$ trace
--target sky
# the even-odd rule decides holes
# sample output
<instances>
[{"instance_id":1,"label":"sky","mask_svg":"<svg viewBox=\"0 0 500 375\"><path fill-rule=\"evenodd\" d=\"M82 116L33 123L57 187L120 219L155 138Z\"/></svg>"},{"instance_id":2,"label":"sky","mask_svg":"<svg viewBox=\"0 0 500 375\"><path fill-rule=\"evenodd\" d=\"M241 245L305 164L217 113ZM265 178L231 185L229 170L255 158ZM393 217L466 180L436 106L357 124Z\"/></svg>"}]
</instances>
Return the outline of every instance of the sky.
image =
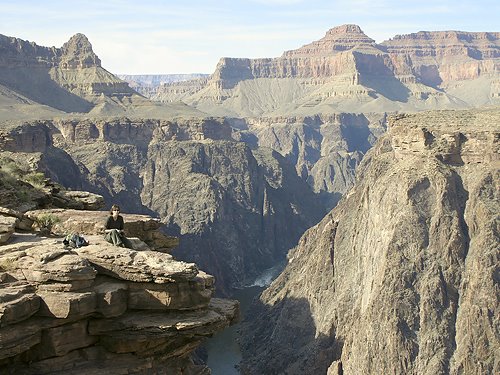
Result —
<instances>
[{"instance_id":1,"label":"sky","mask_svg":"<svg viewBox=\"0 0 500 375\"><path fill-rule=\"evenodd\" d=\"M500 0L494 0L309 0L206 0L144 0L136 1L114 0L0 0L0 34L34 42L39 45L61 47L73 34L82 33L88 37L104 68L115 74L145 74L212 73L221 57L278 57L286 50L295 49L323 37L330 28L344 24L358 24L366 34L379 43L396 35L424 31L452 30L500 32Z\"/></svg>"}]
</instances>

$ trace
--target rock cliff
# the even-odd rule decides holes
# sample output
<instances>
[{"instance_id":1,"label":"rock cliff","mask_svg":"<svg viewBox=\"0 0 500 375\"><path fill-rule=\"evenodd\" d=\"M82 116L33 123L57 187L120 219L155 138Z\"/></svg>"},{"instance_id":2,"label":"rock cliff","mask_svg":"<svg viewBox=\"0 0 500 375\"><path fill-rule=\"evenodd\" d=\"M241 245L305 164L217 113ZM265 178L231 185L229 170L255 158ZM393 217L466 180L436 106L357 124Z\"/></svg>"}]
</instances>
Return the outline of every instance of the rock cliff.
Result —
<instances>
[{"instance_id":1,"label":"rock cliff","mask_svg":"<svg viewBox=\"0 0 500 375\"><path fill-rule=\"evenodd\" d=\"M364 155L374 143L385 131L386 114L343 114L302 117L298 116L289 116L265 118L226 119L238 131L234 133L234 137L247 143L252 147L268 147L278 152L290 161L295 167L297 174L311 186L313 190L320 198L323 204L328 210L334 207L342 195L353 186L355 178L355 170Z\"/></svg>"},{"instance_id":2,"label":"rock cliff","mask_svg":"<svg viewBox=\"0 0 500 375\"><path fill-rule=\"evenodd\" d=\"M229 123L219 119L163 120L134 120L124 119L102 120L97 119L40 121L11 124L0 136L1 147L9 158L20 164L28 163L62 185L72 189L92 191L103 195L106 201L119 203L128 212L145 213L160 217L167 224L165 232L182 239L174 254L180 259L193 261L218 278L218 292L228 292L230 287L251 283L264 269L272 266L286 254L305 230L319 221L325 212L319 201L306 182L299 177L291 164L278 153L266 148L251 148L247 143L234 141Z\"/></svg>"},{"instance_id":3,"label":"rock cliff","mask_svg":"<svg viewBox=\"0 0 500 375\"><path fill-rule=\"evenodd\" d=\"M151 250L143 243L141 251L111 246L98 235L94 225L86 224L87 212L61 210L50 212L65 218L60 229L77 229L90 241L90 245L76 249L64 249L61 239L43 239L17 234L12 244L0 246L0 372L7 374L208 374L209 370L203 365L195 365L190 355L203 340L232 322L238 316L238 302L213 298L214 278L198 269L195 264L176 261L171 255ZM151 234L151 217L127 217L128 234L133 236L135 228L147 228ZM94 221L99 213L92 211ZM28 217L42 213L33 212Z\"/></svg>"},{"instance_id":4,"label":"rock cliff","mask_svg":"<svg viewBox=\"0 0 500 375\"><path fill-rule=\"evenodd\" d=\"M0 91L0 105L7 99L17 105L24 105L31 104L31 111L40 111L39 104L65 112L88 112L92 110L96 113L107 112L119 112L131 106L140 107L147 106L149 101L130 88L128 84L102 68L100 60L93 51L90 42L84 34L76 34L60 48L39 46L34 43L11 37L0 35L0 85L5 89Z\"/></svg>"},{"instance_id":5,"label":"rock cliff","mask_svg":"<svg viewBox=\"0 0 500 375\"><path fill-rule=\"evenodd\" d=\"M147 75L130 75L120 74L116 76L128 83L131 88L148 97L154 96L160 86L166 84L176 82L182 82L201 79L206 79L210 74L193 73L195 74L169 74Z\"/></svg>"},{"instance_id":6,"label":"rock cliff","mask_svg":"<svg viewBox=\"0 0 500 375\"><path fill-rule=\"evenodd\" d=\"M500 372L498 277L500 257L498 250L499 236L499 133L500 111L443 111L393 117L389 124L389 130L368 154L360 166L358 183L320 223L306 232L295 249L290 252L285 270L262 295L244 331L244 374L368 374L381 373L414 374L491 374Z\"/></svg>"},{"instance_id":7,"label":"rock cliff","mask_svg":"<svg viewBox=\"0 0 500 375\"><path fill-rule=\"evenodd\" d=\"M323 38L295 50L284 52L281 57L261 59L222 58L209 80L178 83L161 86L152 98L166 102L180 99L197 108L211 114L233 116L314 115L319 113L354 112L415 111L433 109L466 108L492 104L498 104L500 40L500 34L496 32L422 32L399 36L378 45L356 25L343 25L329 30Z\"/></svg>"},{"instance_id":8,"label":"rock cliff","mask_svg":"<svg viewBox=\"0 0 500 375\"><path fill-rule=\"evenodd\" d=\"M119 100L125 96L133 99L140 100L140 96L125 83L101 67L101 62L92 50L92 46L84 34L76 34L60 48L50 47L44 47L16 38L0 36L0 83L37 102L67 112L88 112L98 103L108 100Z\"/></svg>"}]
</instances>

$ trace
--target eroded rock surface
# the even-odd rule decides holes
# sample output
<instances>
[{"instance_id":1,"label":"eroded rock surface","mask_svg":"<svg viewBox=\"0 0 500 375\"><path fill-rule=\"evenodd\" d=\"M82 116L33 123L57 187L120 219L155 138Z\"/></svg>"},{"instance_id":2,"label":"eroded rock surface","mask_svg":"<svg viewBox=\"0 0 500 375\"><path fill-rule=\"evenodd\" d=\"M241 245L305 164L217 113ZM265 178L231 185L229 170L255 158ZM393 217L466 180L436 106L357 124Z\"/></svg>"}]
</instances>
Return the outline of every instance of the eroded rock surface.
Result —
<instances>
[{"instance_id":1,"label":"eroded rock surface","mask_svg":"<svg viewBox=\"0 0 500 375\"><path fill-rule=\"evenodd\" d=\"M165 102L180 100L210 114L237 117L255 117L259 116L332 114L339 112L368 113L372 112L415 111L434 109L467 108L499 103L500 79L498 73L500 50L500 34L496 32L427 31L397 36L378 45L356 25L348 24L329 29L323 38L291 51L285 51L282 56L275 58L221 58L213 74L207 79L161 85L150 97Z\"/></svg>"},{"instance_id":2,"label":"eroded rock surface","mask_svg":"<svg viewBox=\"0 0 500 375\"><path fill-rule=\"evenodd\" d=\"M335 209L316 226L307 231L289 257L286 269L262 295L244 335L244 373L333 374L365 374L382 373L415 374L492 374L500 371L498 276L500 260L499 244L499 137L500 113L496 110L486 111L448 111L399 116L390 120L388 132L368 154L360 169L359 181Z\"/></svg>"},{"instance_id":3,"label":"eroded rock surface","mask_svg":"<svg viewBox=\"0 0 500 375\"><path fill-rule=\"evenodd\" d=\"M0 247L0 372L16 374L90 374L156 373L163 374L207 373L208 369L201 365L194 365L189 356L203 339L224 328L238 317L238 303L234 301L213 299L214 278L199 270L196 265L177 261L171 255L150 250L138 251L113 246L96 236L89 246L73 250L65 250L60 239L45 239L32 242L20 242Z\"/></svg>"},{"instance_id":4,"label":"eroded rock surface","mask_svg":"<svg viewBox=\"0 0 500 375\"><path fill-rule=\"evenodd\" d=\"M165 225L166 236L157 231L142 231L131 224L136 220L129 216L125 216L126 230L131 236L142 238L155 249L173 247L171 237L182 237L174 256L197 264L218 279L220 291L250 283L264 270L282 259L306 229L319 221L325 211L315 194L286 158L266 146L257 149L251 144L235 141L229 121L209 118L172 121L162 120L138 120L122 118L110 120L93 119L79 120L61 120L14 124L2 131L4 146L9 157L20 163L30 160L39 170L43 170L56 182L78 191L89 190L100 193L106 201L119 204L125 212L139 212L159 216ZM80 213L75 221L62 216L60 222L51 229L62 235L71 231L96 234L97 228L105 219L90 213L84 215ZM346 172L348 183L342 185L350 184L352 172ZM288 146L281 151L285 154L290 151ZM295 140L283 139L285 145ZM297 149L295 154L301 154L303 149ZM330 173L324 179L333 179Z\"/></svg>"}]
</instances>

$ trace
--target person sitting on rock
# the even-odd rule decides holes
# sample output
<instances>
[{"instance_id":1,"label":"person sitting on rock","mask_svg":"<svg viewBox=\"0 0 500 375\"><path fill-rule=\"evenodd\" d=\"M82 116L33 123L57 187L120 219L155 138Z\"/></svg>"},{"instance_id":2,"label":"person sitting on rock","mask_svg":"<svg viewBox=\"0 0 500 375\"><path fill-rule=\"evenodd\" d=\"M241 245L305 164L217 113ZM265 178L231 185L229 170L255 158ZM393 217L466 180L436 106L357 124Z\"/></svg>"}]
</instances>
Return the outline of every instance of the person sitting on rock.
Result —
<instances>
[{"instance_id":1,"label":"person sitting on rock","mask_svg":"<svg viewBox=\"0 0 500 375\"><path fill-rule=\"evenodd\" d=\"M120 214L120 209L118 205L114 204L110 210L110 215L106 221L105 230L105 240L117 246L129 248L132 248L131 242L125 235L123 230L124 228L124 220Z\"/></svg>"}]
</instances>

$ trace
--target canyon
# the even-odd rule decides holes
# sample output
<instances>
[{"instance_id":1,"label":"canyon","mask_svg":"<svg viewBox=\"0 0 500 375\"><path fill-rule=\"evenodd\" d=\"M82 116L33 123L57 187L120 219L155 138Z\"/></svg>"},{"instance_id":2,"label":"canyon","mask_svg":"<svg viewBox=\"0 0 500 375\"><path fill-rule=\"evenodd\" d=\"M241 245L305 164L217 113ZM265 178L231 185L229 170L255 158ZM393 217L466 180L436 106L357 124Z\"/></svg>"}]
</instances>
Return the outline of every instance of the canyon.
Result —
<instances>
[{"instance_id":1,"label":"canyon","mask_svg":"<svg viewBox=\"0 0 500 375\"><path fill-rule=\"evenodd\" d=\"M382 373L415 374L493 374L500 370L498 330L498 311L499 219L500 113L498 109L487 111L448 111L396 116L389 120L389 130L367 154L358 169L358 183L321 222L307 231L289 255L285 269L254 305L254 312L247 321L242 344L245 353L242 367L245 374L367 374Z\"/></svg>"},{"instance_id":2,"label":"canyon","mask_svg":"<svg viewBox=\"0 0 500 375\"><path fill-rule=\"evenodd\" d=\"M151 98L168 103L181 99L186 103L200 110L217 116L246 117L288 115L286 116L325 114L344 112L362 113L403 111L410 112L434 109L456 109L499 104L500 36L499 32L477 33L455 31L437 32L421 32L405 35L400 35L379 44L364 34L358 25L343 25L330 29L323 38L295 50L285 51L281 57L263 59L221 58L214 73L207 79L180 82L162 85Z\"/></svg>"},{"instance_id":3,"label":"canyon","mask_svg":"<svg viewBox=\"0 0 500 375\"><path fill-rule=\"evenodd\" d=\"M7 268L0 284L7 312L12 300L30 301L31 309L21 321L9 321L0 326L13 341L20 327L29 326L30 337L3 353L0 365L29 373L28 361L37 361L34 372L67 371L71 359L86 367L94 360L107 369L119 362L138 373L208 373L193 350L205 339L237 319L237 303L220 298L252 284L263 271L285 261L285 270L251 307L240 338L243 353L242 374L360 374L383 373L434 374L478 374L499 372L498 317L498 156L500 88L500 32L425 31L397 36L378 45L356 25L342 25L329 30L324 38L271 59L222 58L211 75L163 84L145 76L119 78L105 69L84 34L77 34L60 48L42 46L13 37L0 36L0 175L20 170L27 174L42 173L52 185L49 197L26 182L0 185L0 240L0 256ZM149 240L133 255L146 263L173 264L189 271L178 280L147 280L148 285L116 271L125 265L112 263L129 255L119 252L103 260L99 254L116 250L100 241L93 223L105 213L89 211L120 203L135 236ZM70 318L54 316L43 291L59 279L32 280L21 274L16 264L33 266L39 258L48 259L47 268L64 259L84 265L91 274L85 288L64 291L88 296L94 305ZM79 254L62 252L51 239L22 247L4 233L30 228L20 224L31 213L49 206L71 228L68 216L90 224L78 230L91 238L91 245ZM120 285L120 313L109 317L99 309L101 284ZM153 307L136 310L133 291L159 296ZM75 333L65 326L78 326L82 341L77 348L55 340ZM94 193L99 204L73 203L82 190ZM137 221L154 227L154 242L148 230L137 231ZM166 296L172 288L187 289L195 294ZM133 275L148 274L148 267L138 264ZM58 290L61 300L70 300L68 310L78 303ZM167 300L182 304L166 309ZM155 343L142 351L146 339ZM138 324L135 315L150 323ZM43 324L31 329L40 318Z\"/></svg>"}]
</instances>

